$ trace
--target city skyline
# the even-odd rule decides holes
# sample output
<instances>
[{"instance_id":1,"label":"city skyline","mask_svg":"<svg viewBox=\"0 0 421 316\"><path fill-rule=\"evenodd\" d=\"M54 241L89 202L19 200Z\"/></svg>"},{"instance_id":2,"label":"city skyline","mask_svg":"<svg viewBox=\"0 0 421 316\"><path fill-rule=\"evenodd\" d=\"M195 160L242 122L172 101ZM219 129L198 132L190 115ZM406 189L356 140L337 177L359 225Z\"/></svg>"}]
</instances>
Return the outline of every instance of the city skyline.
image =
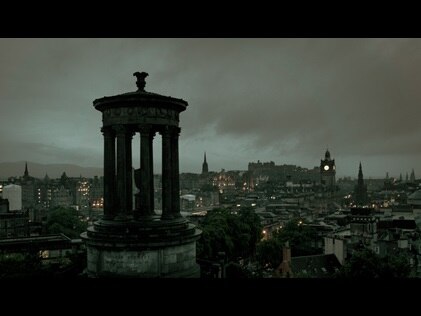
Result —
<instances>
[{"instance_id":1,"label":"city skyline","mask_svg":"<svg viewBox=\"0 0 421 316\"><path fill-rule=\"evenodd\" d=\"M19 161L17 162L0 162L0 180L6 180L10 177L14 177L18 178L22 176L26 164L27 164L30 176L40 179L43 179L46 175L50 178L60 178L64 172L68 177L75 177L92 178L96 176L103 176L103 167L85 167L73 164L46 164L27 161ZM387 177L398 179L402 176L402 180L406 180L406 173L404 173L395 175L388 173L383 176L376 177L370 176L364 176L364 179L383 179ZM339 176L337 179L348 177L355 180L358 178L358 174L354 175ZM243 169L229 169L221 168L227 171L247 171L247 168ZM161 175L161 170L157 170L153 175ZM204 172L198 172L180 172L183 173L188 173L199 174ZM212 172L218 173L222 170L208 170ZM262 163L269 163L266 161L259 161ZM410 176L410 172L407 173L408 177ZM297 167L301 167L298 164ZM251 163L256 163L256 161ZM415 176L417 177L415 171Z\"/></svg>"},{"instance_id":2,"label":"city skyline","mask_svg":"<svg viewBox=\"0 0 421 316\"><path fill-rule=\"evenodd\" d=\"M0 76L0 96L1 100L0 133L1 162L26 160L46 164L70 163L86 167L103 167L103 141L100 133L101 117L92 105L93 99L136 90L134 71L145 71L149 73L144 90L183 99L189 102L188 110L180 115L180 172L200 173L205 150L210 171L231 170L247 170L248 162L273 161L277 164L293 164L311 169L319 164L327 147L336 162L338 177L349 176L356 177L360 160L366 177L403 176L408 172L421 170L421 148L418 144L421 128L417 123L421 93L418 87L421 80L421 41L417 39L1 39L0 64L3 70ZM133 160L135 168L140 163L138 134L133 142ZM160 174L160 138L155 136L154 155L158 157L155 172Z\"/></svg>"}]
</instances>

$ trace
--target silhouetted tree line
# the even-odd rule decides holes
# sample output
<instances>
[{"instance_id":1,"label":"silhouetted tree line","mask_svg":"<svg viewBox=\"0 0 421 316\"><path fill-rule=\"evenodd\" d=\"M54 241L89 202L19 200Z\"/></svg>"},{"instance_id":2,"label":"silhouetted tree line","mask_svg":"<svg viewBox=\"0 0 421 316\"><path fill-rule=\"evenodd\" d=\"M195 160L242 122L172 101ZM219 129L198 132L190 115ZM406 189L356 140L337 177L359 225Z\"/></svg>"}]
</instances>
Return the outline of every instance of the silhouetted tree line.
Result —
<instances>
[{"instance_id":1,"label":"silhouetted tree line","mask_svg":"<svg viewBox=\"0 0 421 316\"><path fill-rule=\"evenodd\" d=\"M82 277L83 270L86 268L86 252L82 253L71 253L60 259L57 259L52 262L43 262L39 252L20 253L0 254L0 279L16 279L61 278L77 278Z\"/></svg>"},{"instance_id":2,"label":"silhouetted tree line","mask_svg":"<svg viewBox=\"0 0 421 316\"><path fill-rule=\"evenodd\" d=\"M383 256L380 256L368 249L361 249L354 252L341 268L334 276L338 278L360 279L375 278L405 278L410 276L411 271L411 267L405 254L399 254Z\"/></svg>"},{"instance_id":3,"label":"silhouetted tree line","mask_svg":"<svg viewBox=\"0 0 421 316\"><path fill-rule=\"evenodd\" d=\"M56 207L49 211L47 218L46 229L48 234L58 234L62 233L71 238L80 238L80 234L86 230L88 225L87 222L82 222L79 217L78 211L72 208Z\"/></svg>"},{"instance_id":4,"label":"silhouetted tree line","mask_svg":"<svg viewBox=\"0 0 421 316\"><path fill-rule=\"evenodd\" d=\"M222 209L215 209L209 212L204 220L200 225L203 234L197 243L197 257L201 259L212 260L218 260L218 253L225 252L227 261L238 261L239 258L248 258L254 256L257 242L261 239L262 227L259 216L250 208L241 208L240 210Z\"/></svg>"},{"instance_id":5,"label":"silhouetted tree line","mask_svg":"<svg viewBox=\"0 0 421 316\"><path fill-rule=\"evenodd\" d=\"M70 253L60 259L56 259L51 262L43 261L39 249L29 249L24 253L6 253L0 255L0 278L7 279L21 278L56 277L75 277L80 275L86 267L86 252L78 253ZM72 208L57 207L49 211L47 218L46 229L47 234L58 234L62 233L71 238L80 238L80 234L85 231L87 227L87 223L80 220L78 212Z\"/></svg>"}]
</instances>

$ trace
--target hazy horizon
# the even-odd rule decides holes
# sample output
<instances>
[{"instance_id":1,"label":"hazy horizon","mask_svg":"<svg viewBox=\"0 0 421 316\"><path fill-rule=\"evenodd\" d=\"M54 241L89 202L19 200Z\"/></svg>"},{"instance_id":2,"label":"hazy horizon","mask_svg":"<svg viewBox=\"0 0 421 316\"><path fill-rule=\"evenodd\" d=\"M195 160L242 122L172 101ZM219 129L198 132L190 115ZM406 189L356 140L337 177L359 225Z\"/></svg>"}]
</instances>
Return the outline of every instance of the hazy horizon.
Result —
<instances>
[{"instance_id":1,"label":"hazy horizon","mask_svg":"<svg viewBox=\"0 0 421 316\"><path fill-rule=\"evenodd\" d=\"M50 178L59 178L64 171L66 175L70 177L77 177L81 176L91 178L96 175L101 177L103 174L103 167L81 166L74 164L62 164L64 163L49 164L39 163L30 161L17 161L15 162L0 162L0 180L7 180L8 177L18 177L23 175L26 162L28 163L29 175L40 179L44 178L47 173ZM9 171L5 177L5 169L3 168L5 164L19 164L14 169L15 171ZM336 174L336 179L347 177L351 177L353 179L357 179L357 174L353 175L346 175ZM386 176L367 176L364 174L364 179L384 179ZM224 169L226 171L247 171L247 169ZM389 178L399 178L400 175L393 175L389 174ZM75 171L68 168L73 166L80 168ZM209 169L210 172L219 172L222 170L215 170ZM159 175L161 174L158 169L154 174ZM192 172L190 173L200 174L201 170L197 172ZM402 174L403 179L405 179L406 174ZM100 173L95 171L101 169ZM183 174L188 172L179 172ZM34 163L36 167L34 171ZM54 167L54 171L50 170ZM44 167L45 165L45 169L41 169ZM132 167L136 169L136 166ZM62 169L58 169L59 166ZM85 175L83 171L83 170L85 170Z\"/></svg>"}]
</instances>

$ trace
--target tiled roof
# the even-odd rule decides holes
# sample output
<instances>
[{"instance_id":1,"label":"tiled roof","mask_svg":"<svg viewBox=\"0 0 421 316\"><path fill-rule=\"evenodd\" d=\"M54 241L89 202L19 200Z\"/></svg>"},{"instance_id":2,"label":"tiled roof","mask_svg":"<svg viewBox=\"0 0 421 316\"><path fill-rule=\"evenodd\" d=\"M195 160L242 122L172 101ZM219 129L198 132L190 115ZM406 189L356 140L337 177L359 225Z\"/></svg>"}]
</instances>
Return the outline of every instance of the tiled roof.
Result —
<instances>
[{"instance_id":1,"label":"tiled roof","mask_svg":"<svg viewBox=\"0 0 421 316\"><path fill-rule=\"evenodd\" d=\"M411 219L412 220L406 219L397 219L393 220L379 221L377 224L377 228L380 229L389 229L393 228L410 229L416 229L416 225L415 220Z\"/></svg>"},{"instance_id":2,"label":"tiled roof","mask_svg":"<svg viewBox=\"0 0 421 316\"><path fill-rule=\"evenodd\" d=\"M415 192L408 196L408 201L409 199L414 200L421 200L421 190L419 190L415 191Z\"/></svg>"}]
</instances>

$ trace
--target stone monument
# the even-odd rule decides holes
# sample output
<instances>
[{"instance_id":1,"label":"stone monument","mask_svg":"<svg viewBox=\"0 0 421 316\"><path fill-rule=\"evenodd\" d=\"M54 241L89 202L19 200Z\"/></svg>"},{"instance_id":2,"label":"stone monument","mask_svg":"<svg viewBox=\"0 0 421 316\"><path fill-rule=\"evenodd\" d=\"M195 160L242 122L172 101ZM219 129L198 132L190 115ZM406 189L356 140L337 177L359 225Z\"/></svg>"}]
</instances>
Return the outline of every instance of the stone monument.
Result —
<instances>
[{"instance_id":1,"label":"stone monument","mask_svg":"<svg viewBox=\"0 0 421 316\"><path fill-rule=\"evenodd\" d=\"M102 113L104 144L104 215L81 235L87 246L87 272L90 277L200 277L200 269L196 261L196 242L202 232L180 214L179 173L179 163L178 142L180 130L179 125L179 115L189 104L184 100L145 91L145 78L149 75L143 71L132 74L137 78L138 91L97 99L93 102L94 108ZM162 215L157 215L154 209L153 161L153 139L157 132L162 136ZM133 205L132 160L132 138L138 132L140 136L140 168L135 170L135 184L140 191L135 196L135 205Z\"/></svg>"}]
</instances>

